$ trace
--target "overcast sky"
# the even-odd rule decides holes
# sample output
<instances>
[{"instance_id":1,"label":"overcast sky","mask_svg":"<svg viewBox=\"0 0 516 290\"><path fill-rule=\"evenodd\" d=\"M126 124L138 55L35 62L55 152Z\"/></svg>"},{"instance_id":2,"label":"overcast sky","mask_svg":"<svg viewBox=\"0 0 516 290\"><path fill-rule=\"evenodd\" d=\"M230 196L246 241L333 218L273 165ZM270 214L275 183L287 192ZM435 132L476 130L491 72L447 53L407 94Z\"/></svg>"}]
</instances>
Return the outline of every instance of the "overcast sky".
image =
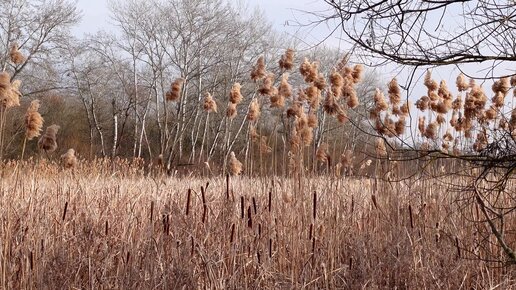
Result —
<instances>
[{"instance_id":1,"label":"overcast sky","mask_svg":"<svg viewBox=\"0 0 516 290\"><path fill-rule=\"evenodd\" d=\"M330 30L324 26L320 26L315 29L301 28L296 25L296 19L306 24L310 21L307 14L302 11L322 11L327 8L326 4L320 0L241 0L252 9L257 7L263 10L268 19L273 25L276 30L294 35L299 29L303 29L299 34L303 35L302 40L308 46L316 44L323 40ZM75 34L80 37L85 33L94 33L101 29L109 29L110 18L107 0L78 0L78 6L82 13L82 21L80 25L74 29ZM326 41L327 45L338 46L340 44L337 35Z\"/></svg>"}]
</instances>

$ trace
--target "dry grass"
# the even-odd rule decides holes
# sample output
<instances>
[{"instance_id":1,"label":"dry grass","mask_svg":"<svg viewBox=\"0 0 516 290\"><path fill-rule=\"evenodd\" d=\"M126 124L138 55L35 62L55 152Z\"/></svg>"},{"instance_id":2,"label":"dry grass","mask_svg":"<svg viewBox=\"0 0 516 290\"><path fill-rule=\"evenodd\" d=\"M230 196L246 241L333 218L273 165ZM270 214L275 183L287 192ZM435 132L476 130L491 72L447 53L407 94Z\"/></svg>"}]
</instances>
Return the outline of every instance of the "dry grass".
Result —
<instances>
[{"instance_id":1,"label":"dry grass","mask_svg":"<svg viewBox=\"0 0 516 290\"><path fill-rule=\"evenodd\" d=\"M162 289L289 289L293 288L360 289L509 289L515 286L513 268L490 268L486 262L470 259L469 248L480 235L482 228L475 227L452 205L456 197L437 179L410 182L384 183L370 179L336 179L329 177L313 177L305 180L231 177L228 185L225 178L166 178L149 176L138 162L121 161L113 164L105 160L98 160L91 163L80 163L76 171L62 170L59 166L47 163L23 163L21 167L24 177L14 189L14 163L3 165L0 183L0 269L2 289L57 288ZM474 213L475 209L466 207L461 211Z\"/></svg>"}]
</instances>

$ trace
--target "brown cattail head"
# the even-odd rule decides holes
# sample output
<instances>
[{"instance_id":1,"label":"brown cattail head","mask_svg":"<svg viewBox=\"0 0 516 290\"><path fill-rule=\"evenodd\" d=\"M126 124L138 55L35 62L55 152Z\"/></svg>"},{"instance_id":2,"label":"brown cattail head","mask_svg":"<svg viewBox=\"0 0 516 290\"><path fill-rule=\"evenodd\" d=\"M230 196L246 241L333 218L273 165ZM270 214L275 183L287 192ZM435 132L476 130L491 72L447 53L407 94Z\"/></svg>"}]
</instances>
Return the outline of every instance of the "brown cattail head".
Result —
<instances>
[{"instance_id":1,"label":"brown cattail head","mask_svg":"<svg viewBox=\"0 0 516 290\"><path fill-rule=\"evenodd\" d=\"M176 78L172 83L170 89L166 94L166 100L169 101L175 101L179 100L181 96L181 92L184 81L184 79L182 78Z\"/></svg>"},{"instance_id":2,"label":"brown cattail head","mask_svg":"<svg viewBox=\"0 0 516 290\"><path fill-rule=\"evenodd\" d=\"M273 90L274 74L272 73L268 73L263 80L262 86L259 88L258 92L262 95L267 95L271 96L275 94L273 94Z\"/></svg>"},{"instance_id":3,"label":"brown cattail head","mask_svg":"<svg viewBox=\"0 0 516 290\"><path fill-rule=\"evenodd\" d=\"M279 95L284 97L285 98L289 98L291 95L292 97L292 87L288 82L289 73L284 73L282 76L282 78L278 89L278 93Z\"/></svg>"},{"instance_id":4,"label":"brown cattail head","mask_svg":"<svg viewBox=\"0 0 516 290\"><path fill-rule=\"evenodd\" d=\"M15 65L19 65L23 63L26 59L25 57L19 50L18 44L14 42L15 43L12 43L10 50L10 58L13 64L14 63Z\"/></svg>"},{"instance_id":5,"label":"brown cattail head","mask_svg":"<svg viewBox=\"0 0 516 290\"><path fill-rule=\"evenodd\" d=\"M39 137L42 130L43 123L43 119L38 111L40 106L39 100L33 100L28 108L25 116L26 136L27 140L31 140L36 137Z\"/></svg>"},{"instance_id":6,"label":"brown cattail head","mask_svg":"<svg viewBox=\"0 0 516 290\"><path fill-rule=\"evenodd\" d=\"M237 115L237 105L235 103L229 102L228 105L226 112L226 116L231 120L235 118Z\"/></svg>"},{"instance_id":7,"label":"brown cattail head","mask_svg":"<svg viewBox=\"0 0 516 290\"><path fill-rule=\"evenodd\" d=\"M316 153L316 159L322 162L326 162L327 161L329 156L328 149L329 147L327 143L323 143L317 148Z\"/></svg>"},{"instance_id":8,"label":"brown cattail head","mask_svg":"<svg viewBox=\"0 0 516 290\"><path fill-rule=\"evenodd\" d=\"M438 89L438 83L434 80L431 77L431 72L428 70L425 76L424 81L424 85L427 87L428 91L434 91Z\"/></svg>"},{"instance_id":9,"label":"brown cattail head","mask_svg":"<svg viewBox=\"0 0 516 290\"><path fill-rule=\"evenodd\" d=\"M231 175L236 176L234 175L239 175L241 174L243 170L243 166L241 162L237 159L234 152L231 152L228 164L228 168Z\"/></svg>"},{"instance_id":10,"label":"brown cattail head","mask_svg":"<svg viewBox=\"0 0 516 290\"><path fill-rule=\"evenodd\" d=\"M386 156L387 155L387 151L384 140L383 138L377 137L375 141L375 149L377 156L382 157Z\"/></svg>"},{"instance_id":11,"label":"brown cattail head","mask_svg":"<svg viewBox=\"0 0 516 290\"><path fill-rule=\"evenodd\" d=\"M55 151L57 148L56 136L60 126L54 124L55 125L48 126L45 132L41 137L38 142L38 147L39 149L50 153L51 152Z\"/></svg>"},{"instance_id":12,"label":"brown cattail head","mask_svg":"<svg viewBox=\"0 0 516 290\"><path fill-rule=\"evenodd\" d=\"M259 118L261 113L259 104L258 103L257 99L253 99L249 107L249 111L247 117L248 120L251 121L255 121Z\"/></svg>"},{"instance_id":13,"label":"brown cattail head","mask_svg":"<svg viewBox=\"0 0 516 290\"><path fill-rule=\"evenodd\" d=\"M243 99L243 97L241 93L241 86L239 83L234 83L230 92L230 102L236 105L237 104L239 104Z\"/></svg>"},{"instance_id":14,"label":"brown cattail head","mask_svg":"<svg viewBox=\"0 0 516 290\"><path fill-rule=\"evenodd\" d=\"M287 71L292 69L294 65L293 66L294 56L294 50L290 48L288 48L285 53L286 54L282 55L279 61L279 65L280 69L285 70Z\"/></svg>"},{"instance_id":15,"label":"brown cattail head","mask_svg":"<svg viewBox=\"0 0 516 290\"><path fill-rule=\"evenodd\" d=\"M74 168L77 164L77 158L75 154L75 150L73 149L68 149L68 150L65 154L61 155L61 159L64 167L68 169L70 168Z\"/></svg>"},{"instance_id":16,"label":"brown cattail head","mask_svg":"<svg viewBox=\"0 0 516 290\"><path fill-rule=\"evenodd\" d=\"M257 61L251 72L251 79L254 81L256 81L265 77L266 75L265 65L264 58L263 56L260 56Z\"/></svg>"},{"instance_id":17,"label":"brown cattail head","mask_svg":"<svg viewBox=\"0 0 516 290\"><path fill-rule=\"evenodd\" d=\"M299 69L301 74L304 78L305 82L310 83L315 82L319 76L318 71L318 67L317 63L310 63L307 58L305 58Z\"/></svg>"},{"instance_id":18,"label":"brown cattail head","mask_svg":"<svg viewBox=\"0 0 516 290\"><path fill-rule=\"evenodd\" d=\"M11 83L9 74L6 72L0 72L0 105L6 109L11 107L20 106L20 98L21 94L19 88L21 84L21 80L16 80Z\"/></svg>"},{"instance_id":19,"label":"brown cattail head","mask_svg":"<svg viewBox=\"0 0 516 290\"><path fill-rule=\"evenodd\" d=\"M465 77L462 73L457 77L456 81L456 85L459 91L459 92L466 91L469 87L468 81L467 81Z\"/></svg>"},{"instance_id":20,"label":"brown cattail head","mask_svg":"<svg viewBox=\"0 0 516 290\"><path fill-rule=\"evenodd\" d=\"M210 93L207 93L204 99L203 103L203 107L206 112L217 112L217 105L215 101Z\"/></svg>"},{"instance_id":21,"label":"brown cattail head","mask_svg":"<svg viewBox=\"0 0 516 290\"><path fill-rule=\"evenodd\" d=\"M388 92L390 101L393 105L397 106L400 104L401 100L401 92L396 78L394 78L389 82L388 87Z\"/></svg>"}]
</instances>

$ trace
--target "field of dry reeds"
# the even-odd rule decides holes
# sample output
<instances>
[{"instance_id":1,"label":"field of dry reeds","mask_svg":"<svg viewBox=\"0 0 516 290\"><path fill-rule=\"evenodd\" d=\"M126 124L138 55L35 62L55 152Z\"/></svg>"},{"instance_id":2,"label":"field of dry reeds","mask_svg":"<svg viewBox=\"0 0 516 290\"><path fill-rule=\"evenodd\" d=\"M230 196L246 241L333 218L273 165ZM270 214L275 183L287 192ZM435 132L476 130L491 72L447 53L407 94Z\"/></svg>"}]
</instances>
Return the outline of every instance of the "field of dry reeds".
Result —
<instances>
[{"instance_id":1,"label":"field of dry reeds","mask_svg":"<svg viewBox=\"0 0 516 290\"><path fill-rule=\"evenodd\" d=\"M455 202L459 193L448 190L446 177L394 183L368 178L343 178L315 176L301 179L232 177L169 177L146 173L143 166L126 161L97 160L83 163L72 171L47 161L33 162L13 162L2 165L0 185L0 281L1 289L316 289L510 289L516 285L514 269L499 267L476 258L489 248L473 247L488 229L481 226L473 226L469 218L479 218L474 202L458 211Z\"/></svg>"}]
</instances>

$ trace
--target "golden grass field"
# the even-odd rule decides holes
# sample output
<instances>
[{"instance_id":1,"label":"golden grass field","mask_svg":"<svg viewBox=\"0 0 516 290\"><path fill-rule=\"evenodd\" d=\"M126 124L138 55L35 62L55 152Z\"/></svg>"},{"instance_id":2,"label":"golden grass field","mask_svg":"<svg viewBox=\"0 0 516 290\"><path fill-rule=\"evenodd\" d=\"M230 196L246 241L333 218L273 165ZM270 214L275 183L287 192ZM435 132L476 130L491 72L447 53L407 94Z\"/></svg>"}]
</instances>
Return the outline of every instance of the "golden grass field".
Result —
<instances>
[{"instance_id":1,"label":"golden grass field","mask_svg":"<svg viewBox=\"0 0 516 290\"><path fill-rule=\"evenodd\" d=\"M226 177L171 177L149 174L128 162L111 163L99 160L82 164L74 170L65 170L51 162L3 164L0 185L0 261L2 289L371 289L510 289L516 287L513 268L501 268L474 258L476 239L489 230L483 226L475 226L455 209L456 193L448 192L445 183L438 179L391 183L365 178L307 177L303 179L230 177L228 186ZM476 214L473 207L462 211Z\"/></svg>"}]
</instances>

